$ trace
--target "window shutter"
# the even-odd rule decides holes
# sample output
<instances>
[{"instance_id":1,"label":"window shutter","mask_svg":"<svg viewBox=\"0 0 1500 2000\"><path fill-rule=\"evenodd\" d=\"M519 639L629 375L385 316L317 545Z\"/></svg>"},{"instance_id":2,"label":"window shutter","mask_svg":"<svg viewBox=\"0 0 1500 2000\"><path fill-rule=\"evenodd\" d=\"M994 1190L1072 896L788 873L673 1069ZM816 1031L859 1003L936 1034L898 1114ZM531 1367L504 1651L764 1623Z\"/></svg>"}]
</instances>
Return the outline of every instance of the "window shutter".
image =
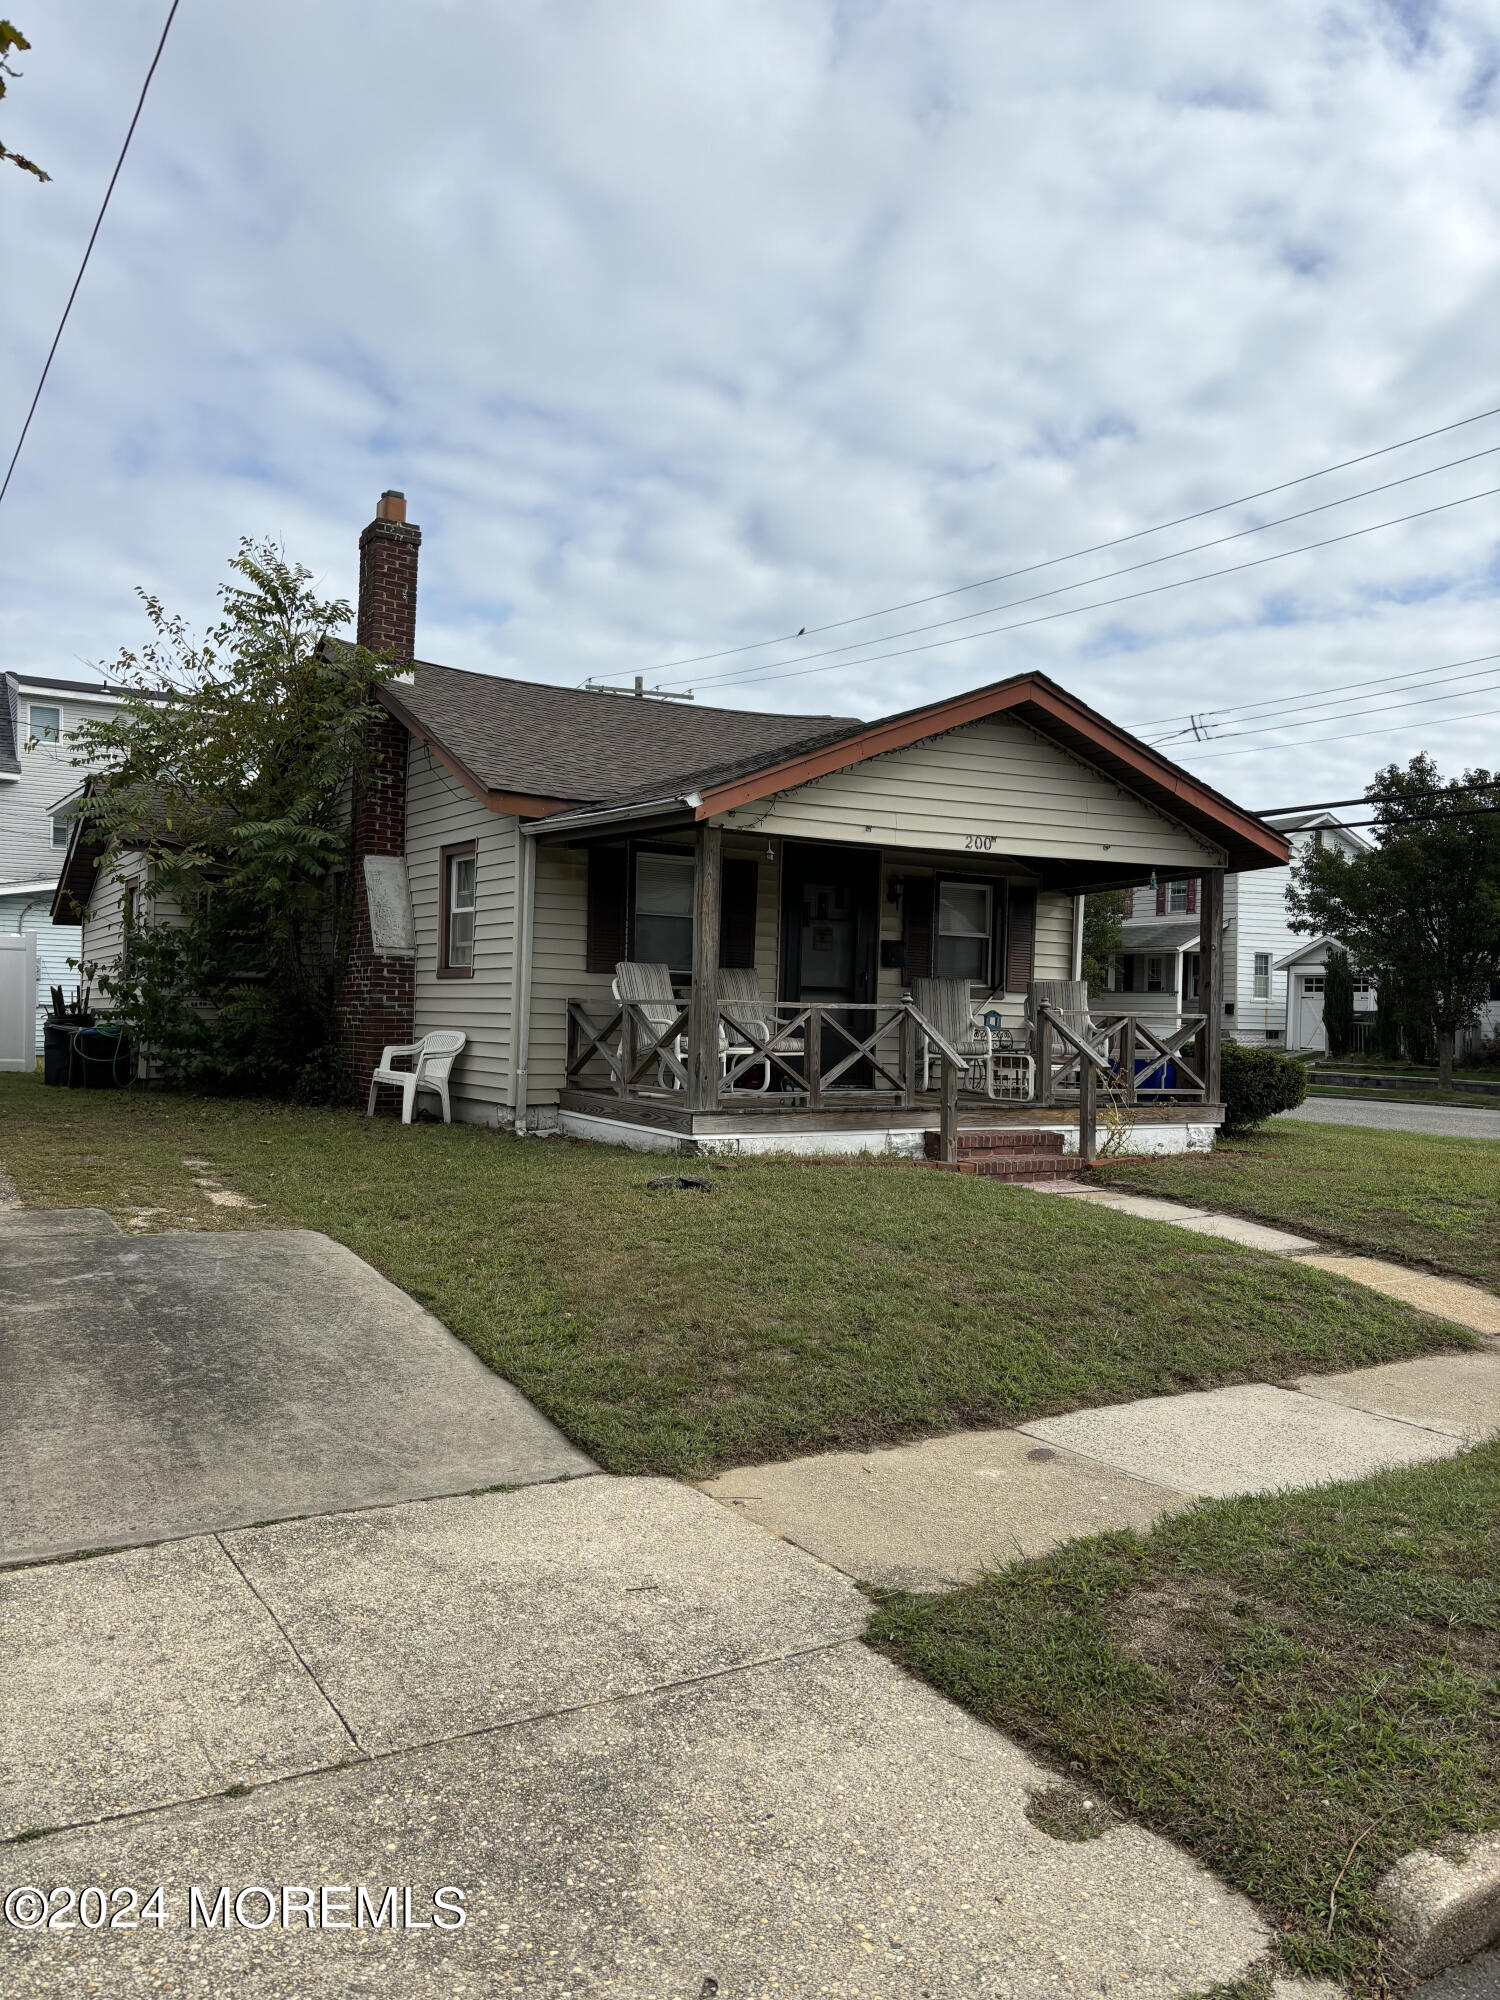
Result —
<instances>
[{"instance_id":1,"label":"window shutter","mask_svg":"<svg viewBox=\"0 0 1500 2000\"><path fill-rule=\"evenodd\" d=\"M1168 884L1164 881L1159 881L1156 888L1155 897L1155 915L1160 916L1167 915Z\"/></svg>"},{"instance_id":2,"label":"window shutter","mask_svg":"<svg viewBox=\"0 0 1500 2000\"><path fill-rule=\"evenodd\" d=\"M627 906L628 850L623 847L598 846L588 849L586 968L590 973L613 973L617 963L627 957Z\"/></svg>"},{"instance_id":3,"label":"window shutter","mask_svg":"<svg viewBox=\"0 0 1500 2000\"><path fill-rule=\"evenodd\" d=\"M754 968L756 961L756 928L759 863L751 858L726 857L722 860L720 966L724 968Z\"/></svg>"},{"instance_id":4,"label":"window shutter","mask_svg":"<svg viewBox=\"0 0 1500 2000\"><path fill-rule=\"evenodd\" d=\"M913 979L932 977L935 878L909 875L904 878L903 901L904 976L908 985Z\"/></svg>"},{"instance_id":5,"label":"window shutter","mask_svg":"<svg viewBox=\"0 0 1500 2000\"><path fill-rule=\"evenodd\" d=\"M1198 878L1193 878L1188 881L1186 891L1186 913L1190 915L1198 913Z\"/></svg>"},{"instance_id":6,"label":"window shutter","mask_svg":"<svg viewBox=\"0 0 1500 2000\"><path fill-rule=\"evenodd\" d=\"M1034 976L1035 939L1037 908L1037 890L1031 886L1012 883L1009 888L1006 952L1005 990L1011 993L1025 993Z\"/></svg>"}]
</instances>

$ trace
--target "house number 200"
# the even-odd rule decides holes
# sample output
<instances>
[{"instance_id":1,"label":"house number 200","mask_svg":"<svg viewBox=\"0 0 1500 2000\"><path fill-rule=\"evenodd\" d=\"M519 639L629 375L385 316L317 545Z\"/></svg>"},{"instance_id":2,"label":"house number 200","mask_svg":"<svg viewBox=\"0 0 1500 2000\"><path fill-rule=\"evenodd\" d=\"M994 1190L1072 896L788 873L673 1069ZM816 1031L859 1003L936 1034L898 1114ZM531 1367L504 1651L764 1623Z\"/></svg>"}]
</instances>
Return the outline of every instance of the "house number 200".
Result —
<instances>
[{"instance_id":1,"label":"house number 200","mask_svg":"<svg viewBox=\"0 0 1500 2000\"><path fill-rule=\"evenodd\" d=\"M987 834L971 833L965 836L965 849L973 851L991 851L996 843L997 836Z\"/></svg>"}]
</instances>

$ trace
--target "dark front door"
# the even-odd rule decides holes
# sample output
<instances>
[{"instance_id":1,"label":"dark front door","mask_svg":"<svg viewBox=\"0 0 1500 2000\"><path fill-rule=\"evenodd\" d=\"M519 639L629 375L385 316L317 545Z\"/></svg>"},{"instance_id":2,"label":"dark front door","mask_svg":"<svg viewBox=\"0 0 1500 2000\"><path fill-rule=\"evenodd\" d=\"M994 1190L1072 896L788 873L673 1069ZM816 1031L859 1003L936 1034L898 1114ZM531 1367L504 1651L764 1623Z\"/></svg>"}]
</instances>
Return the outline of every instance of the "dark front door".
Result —
<instances>
[{"instance_id":1,"label":"dark front door","mask_svg":"<svg viewBox=\"0 0 1500 2000\"><path fill-rule=\"evenodd\" d=\"M787 1001L872 1002L876 999L880 864L878 851L792 843L783 850L781 997ZM850 1049L838 1032L826 1032L823 1044L824 1068L834 1067ZM868 1065L858 1064L838 1080L842 1087L869 1086ZM851 1010L844 1018L850 1030L863 1036L874 1023L868 1012Z\"/></svg>"}]
</instances>

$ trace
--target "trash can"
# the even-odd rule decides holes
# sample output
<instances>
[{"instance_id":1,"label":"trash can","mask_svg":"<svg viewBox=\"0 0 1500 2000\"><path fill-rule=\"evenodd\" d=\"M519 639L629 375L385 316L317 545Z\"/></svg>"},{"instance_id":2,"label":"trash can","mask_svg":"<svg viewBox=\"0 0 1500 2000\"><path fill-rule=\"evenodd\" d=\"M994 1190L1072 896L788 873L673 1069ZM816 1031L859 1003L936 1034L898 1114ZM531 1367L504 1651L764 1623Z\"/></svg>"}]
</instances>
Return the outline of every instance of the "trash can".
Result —
<instances>
[{"instance_id":1,"label":"trash can","mask_svg":"<svg viewBox=\"0 0 1500 2000\"><path fill-rule=\"evenodd\" d=\"M48 1086L67 1087L81 1082L81 1065L72 1046L78 1029L74 1023L49 1021L44 1022L43 1083Z\"/></svg>"},{"instance_id":2,"label":"trash can","mask_svg":"<svg viewBox=\"0 0 1500 2000\"><path fill-rule=\"evenodd\" d=\"M133 1071L133 1047L124 1028L95 1027L75 1030L74 1051L81 1073L79 1080L85 1089L108 1089L124 1087L131 1082Z\"/></svg>"}]
</instances>

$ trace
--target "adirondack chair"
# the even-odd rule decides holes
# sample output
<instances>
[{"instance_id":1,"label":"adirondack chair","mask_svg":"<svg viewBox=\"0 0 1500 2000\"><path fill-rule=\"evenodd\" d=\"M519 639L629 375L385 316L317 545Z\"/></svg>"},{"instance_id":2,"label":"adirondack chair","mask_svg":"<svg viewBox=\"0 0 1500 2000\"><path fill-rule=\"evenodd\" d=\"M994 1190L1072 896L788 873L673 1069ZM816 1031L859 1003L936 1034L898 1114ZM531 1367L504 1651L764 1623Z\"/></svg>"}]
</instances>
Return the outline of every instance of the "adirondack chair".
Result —
<instances>
[{"instance_id":1,"label":"adirondack chair","mask_svg":"<svg viewBox=\"0 0 1500 2000\"><path fill-rule=\"evenodd\" d=\"M452 1123L448 1081L454 1062L466 1045L467 1036L461 1031L435 1031L414 1045L386 1045L371 1078L366 1115L374 1114L378 1089L383 1085L402 1091L401 1123L411 1124L417 1093L424 1090L439 1096L444 1123ZM397 1067L398 1058L416 1058L411 1068Z\"/></svg>"},{"instance_id":2,"label":"adirondack chair","mask_svg":"<svg viewBox=\"0 0 1500 2000\"><path fill-rule=\"evenodd\" d=\"M1032 1056L1013 1051L1009 1031L989 1029L975 1017L969 981L931 978L912 981L912 1000L916 1008L965 1060L966 1087L989 1096L1031 1097L1034 1072ZM933 1069L940 1059L929 1037L921 1036L922 1090L930 1089Z\"/></svg>"},{"instance_id":3,"label":"adirondack chair","mask_svg":"<svg viewBox=\"0 0 1500 2000\"><path fill-rule=\"evenodd\" d=\"M683 1009L673 990L670 968L662 963L621 961L617 962L611 990L617 1002L635 1007L637 1019L654 1040L666 1034ZM679 1032L659 1053L657 1067L660 1088L678 1090L687 1088L687 1037ZM630 1037L623 1032L619 1054L624 1062Z\"/></svg>"},{"instance_id":4,"label":"adirondack chair","mask_svg":"<svg viewBox=\"0 0 1500 2000\"><path fill-rule=\"evenodd\" d=\"M775 1014L768 1009L761 992L758 974L753 968L720 968L718 979L721 1012L731 1024L738 1025L761 1044L773 1044L778 1055L800 1055L805 1047L801 1032L781 1033ZM764 1094L771 1087L773 1066L768 1058L757 1054L752 1043L737 1043L727 1030L721 1046L721 1059L725 1070L736 1060L757 1055L750 1067L763 1070L763 1079L759 1084L742 1086Z\"/></svg>"}]
</instances>

